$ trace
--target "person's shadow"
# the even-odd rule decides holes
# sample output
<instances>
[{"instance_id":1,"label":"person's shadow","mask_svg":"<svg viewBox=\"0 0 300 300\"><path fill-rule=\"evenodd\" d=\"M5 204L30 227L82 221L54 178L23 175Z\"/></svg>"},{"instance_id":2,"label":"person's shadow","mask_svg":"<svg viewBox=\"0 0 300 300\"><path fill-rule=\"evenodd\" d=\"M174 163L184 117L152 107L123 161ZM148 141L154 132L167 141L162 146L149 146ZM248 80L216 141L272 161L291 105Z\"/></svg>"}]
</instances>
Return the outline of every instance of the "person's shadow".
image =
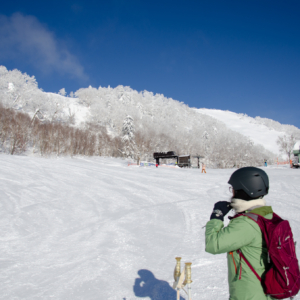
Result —
<instances>
[{"instance_id":1,"label":"person's shadow","mask_svg":"<svg viewBox=\"0 0 300 300\"><path fill-rule=\"evenodd\" d=\"M172 300L176 299L176 291L165 281L156 279L153 273L146 269L142 269L137 272L140 277L135 279L135 283L133 289L135 296L140 297L150 297L151 300ZM186 300L182 297L180 297L180 300Z\"/></svg>"}]
</instances>

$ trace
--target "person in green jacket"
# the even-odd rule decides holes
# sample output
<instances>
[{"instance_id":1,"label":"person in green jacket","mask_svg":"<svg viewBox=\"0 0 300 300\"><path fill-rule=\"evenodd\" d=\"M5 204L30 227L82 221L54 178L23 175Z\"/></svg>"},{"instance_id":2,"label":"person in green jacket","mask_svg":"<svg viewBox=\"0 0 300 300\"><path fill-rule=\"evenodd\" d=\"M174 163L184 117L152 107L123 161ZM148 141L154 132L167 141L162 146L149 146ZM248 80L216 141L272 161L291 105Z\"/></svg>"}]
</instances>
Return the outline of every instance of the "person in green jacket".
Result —
<instances>
[{"instance_id":1,"label":"person in green jacket","mask_svg":"<svg viewBox=\"0 0 300 300\"><path fill-rule=\"evenodd\" d=\"M228 277L230 300L260 300L273 299L269 296L265 295L262 285L248 265L242 260L237 252L240 249L243 254L258 274L262 276L269 266L267 248L260 228L254 221L245 216L241 216L230 221L226 228L223 223L224 217L233 207L236 213L247 212L258 214L268 219L272 219L273 215L272 207L266 205L264 195L268 194L269 186L269 180L267 175L262 169L251 167L245 167L237 170L232 174L229 180L230 188L233 194L230 202L222 201L215 203L210 219L207 223L205 236L206 240L206 252L213 254L227 253Z\"/></svg>"}]
</instances>

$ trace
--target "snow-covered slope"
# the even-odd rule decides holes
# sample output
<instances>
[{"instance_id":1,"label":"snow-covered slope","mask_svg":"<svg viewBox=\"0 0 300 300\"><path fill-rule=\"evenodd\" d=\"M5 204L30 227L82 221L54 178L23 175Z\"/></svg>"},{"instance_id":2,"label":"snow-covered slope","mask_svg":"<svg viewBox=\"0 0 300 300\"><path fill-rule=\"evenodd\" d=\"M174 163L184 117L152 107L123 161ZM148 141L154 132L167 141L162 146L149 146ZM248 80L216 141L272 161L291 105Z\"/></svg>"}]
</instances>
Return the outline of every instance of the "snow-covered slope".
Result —
<instances>
[{"instance_id":1,"label":"snow-covered slope","mask_svg":"<svg viewBox=\"0 0 300 300\"><path fill-rule=\"evenodd\" d=\"M125 160L104 158L70 158L48 159L33 157L0 155L0 230L1 234L0 251L1 282L0 299L29 300L51 299L60 300L132 300L136 299L167 300L176 300L175 291L171 289L176 256L181 256L183 260L192 262L192 299L228 299L226 255L210 255L204 251L204 226L208 220L215 201L226 200L230 197L227 182L233 169L208 169L206 174L201 174L198 169L181 169L128 167ZM290 220L296 242L300 240L299 169L265 168L270 178L270 193L266 200L269 205L284 218ZM182 299L187 299L182 292ZM297 248L299 254L299 242Z\"/></svg>"},{"instance_id":2,"label":"snow-covered slope","mask_svg":"<svg viewBox=\"0 0 300 300\"><path fill-rule=\"evenodd\" d=\"M300 141L297 141L294 146L293 151L297 151L298 150L299 152L300 146Z\"/></svg>"},{"instance_id":3,"label":"snow-covered slope","mask_svg":"<svg viewBox=\"0 0 300 300\"><path fill-rule=\"evenodd\" d=\"M52 93L45 93L43 94L47 96L49 102L55 103L57 108L56 113L61 120L66 120L70 118L73 118L74 125L79 126L84 123L89 119L90 113L90 109L87 107L78 103L78 99L75 98L65 97L58 94ZM46 110L42 112L46 113L45 114L45 117L49 119L53 118L53 116L49 115L47 115L48 111Z\"/></svg>"},{"instance_id":4,"label":"snow-covered slope","mask_svg":"<svg viewBox=\"0 0 300 300\"><path fill-rule=\"evenodd\" d=\"M70 93L70 97L64 97L65 90L61 89L60 94L47 93L39 89L35 78L16 70L8 71L5 66L0 66L0 99L4 107L27 113L32 117L36 117L43 121L53 121L79 127L83 129L92 128L96 130L106 128L110 137L121 137L123 123L129 114L134 120L134 126L139 135L143 137L143 142L153 145L153 149L146 148L139 154L145 158L151 156L154 151L168 151L176 148L177 153L184 154L188 151L205 154L207 161L213 165L223 165L232 166L237 163L228 159L231 149L235 148L235 156L249 164L257 163L249 158L254 157L260 161L266 159L273 160L274 154L278 155L279 151L276 141L278 137L284 134L292 134L300 138L300 130L294 126L281 124L273 120L258 117L254 119L244 115L231 112L211 109L192 109L183 103L160 94L156 94L146 91L136 91L127 86L120 85L114 88L108 87L96 87L81 88L74 93ZM223 157L212 154L217 152L221 143L226 151L223 151ZM249 141L245 136L252 140L255 144L262 145L265 149L249 146ZM246 159L244 146L249 153ZM156 145L150 140L152 137L155 141ZM205 150L210 147L211 153Z\"/></svg>"},{"instance_id":5,"label":"snow-covered slope","mask_svg":"<svg viewBox=\"0 0 300 300\"><path fill-rule=\"evenodd\" d=\"M214 109L209 109L203 108L201 109L196 109L197 112L210 116L224 123L230 129L236 131L245 136L248 137L256 144L262 145L263 147L272 152L278 154L279 152L279 148L276 142L279 136L282 136L287 133L278 131L271 129L264 125L260 124L253 118L243 114L238 114L230 111L226 111Z\"/></svg>"}]
</instances>

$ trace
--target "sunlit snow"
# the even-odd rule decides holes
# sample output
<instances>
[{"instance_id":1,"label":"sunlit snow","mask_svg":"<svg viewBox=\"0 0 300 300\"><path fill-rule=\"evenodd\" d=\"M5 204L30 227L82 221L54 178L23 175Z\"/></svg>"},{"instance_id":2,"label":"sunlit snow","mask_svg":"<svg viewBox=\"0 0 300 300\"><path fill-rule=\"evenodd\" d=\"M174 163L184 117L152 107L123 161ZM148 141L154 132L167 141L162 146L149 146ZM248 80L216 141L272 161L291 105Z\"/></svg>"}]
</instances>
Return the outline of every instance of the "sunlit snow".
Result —
<instances>
[{"instance_id":1,"label":"sunlit snow","mask_svg":"<svg viewBox=\"0 0 300 300\"><path fill-rule=\"evenodd\" d=\"M183 260L192 262L192 299L228 299L226 255L211 255L204 251L204 227L208 220L215 202L229 199L228 180L234 169L207 169L207 174L203 174L197 169L183 169L128 166L126 160L107 158L64 158L50 159L34 157L0 155L0 187L1 205L0 216L1 248L0 299L21 299L36 300L45 299L68 300L114 300L148 299L155 300L176 299L175 292L171 287L176 256L181 256ZM300 217L299 186L300 170L277 166L264 168L270 178L270 194L266 197L267 201L279 215L289 220L294 232L295 240L300 241ZM183 292L182 299L187 299Z\"/></svg>"},{"instance_id":2,"label":"sunlit snow","mask_svg":"<svg viewBox=\"0 0 300 300\"><path fill-rule=\"evenodd\" d=\"M255 122L255 119L243 114L238 114L230 111L226 111L215 109L207 109L203 108L201 109L196 109L197 112L208 115L225 123L228 128L232 130L236 131L245 136L250 138L255 144L260 144L268 150L272 152L277 154L280 152L279 147L276 142L279 136L282 136L287 133L272 130L264 125Z\"/></svg>"},{"instance_id":3,"label":"sunlit snow","mask_svg":"<svg viewBox=\"0 0 300 300\"><path fill-rule=\"evenodd\" d=\"M61 106L63 112L65 116L72 117L73 115L75 125L78 126L87 121L88 117L90 116L90 112L89 108L85 106L78 103L77 99L69 97L65 97L61 95L53 93L46 93L47 96L57 105Z\"/></svg>"},{"instance_id":4,"label":"sunlit snow","mask_svg":"<svg viewBox=\"0 0 300 300\"><path fill-rule=\"evenodd\" d=\"M294 150L296 151L300 149L300 141L297 141L294 146L293 149Z\"/></svg>"},{"instance_id":5,"label":"sunlit snow","mask_svg":"<svg viewBox=\"0 0 300 300\"><path fill-rule=\"evenodd\" d=\"M12 83L8 83L8 89L9 91L13 91L14 89L14 84Z\"/></svg>"}]
</instances>

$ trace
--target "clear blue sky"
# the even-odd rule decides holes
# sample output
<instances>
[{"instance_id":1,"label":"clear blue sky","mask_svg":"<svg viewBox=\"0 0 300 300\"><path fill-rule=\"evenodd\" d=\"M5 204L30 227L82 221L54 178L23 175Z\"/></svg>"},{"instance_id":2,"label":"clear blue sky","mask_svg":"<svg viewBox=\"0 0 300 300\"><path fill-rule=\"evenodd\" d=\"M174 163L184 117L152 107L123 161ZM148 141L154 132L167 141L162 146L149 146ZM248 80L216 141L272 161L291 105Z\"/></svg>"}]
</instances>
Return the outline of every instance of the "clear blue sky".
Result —
<instances>
[{"instance_id":1,"label":"clear blue sky","mask_svg":"<svg viewBox=\"0 0 300 300\"><path fill-rule=\"evenodd\" d=\"M125 85L139 91L146 90L159 93L198 108L214 108L248 114L253 117L258 116L271 118L285 124L292 124L300 128L300 1L278 1L270 0L248 1L166 1L146 0L132 1L128 0L84 1L32 1L17 0L2 2L0 12L0 63L10 69L16 68L36 77L40 88L48 92L57 92L64 87L68 93L90 85L94 87Z\"/></svg>"}]
</instances>

